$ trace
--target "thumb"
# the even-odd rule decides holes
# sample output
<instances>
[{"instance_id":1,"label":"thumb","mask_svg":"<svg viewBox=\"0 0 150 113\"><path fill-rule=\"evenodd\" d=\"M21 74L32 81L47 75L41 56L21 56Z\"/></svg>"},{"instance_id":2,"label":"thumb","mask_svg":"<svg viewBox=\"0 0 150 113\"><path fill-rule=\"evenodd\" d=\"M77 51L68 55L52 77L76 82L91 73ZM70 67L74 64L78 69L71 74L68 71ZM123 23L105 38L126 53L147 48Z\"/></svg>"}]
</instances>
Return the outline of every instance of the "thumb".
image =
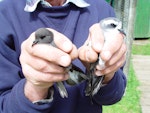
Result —
<instances>
[{"instance_id":1,"label":"thumb","mask_svg":"<svg viewBox=\"0 0 150 113\"><path fill-rule=\"evenodd\" d=\"M67 53L70 53L72 51L73 47L73 45L71 41L64 35L60 33L55 30L48 28L48 30L52 31L54 35L54 42L57 47L58 48L63 51Z\"/></svg>"}]
</instances>

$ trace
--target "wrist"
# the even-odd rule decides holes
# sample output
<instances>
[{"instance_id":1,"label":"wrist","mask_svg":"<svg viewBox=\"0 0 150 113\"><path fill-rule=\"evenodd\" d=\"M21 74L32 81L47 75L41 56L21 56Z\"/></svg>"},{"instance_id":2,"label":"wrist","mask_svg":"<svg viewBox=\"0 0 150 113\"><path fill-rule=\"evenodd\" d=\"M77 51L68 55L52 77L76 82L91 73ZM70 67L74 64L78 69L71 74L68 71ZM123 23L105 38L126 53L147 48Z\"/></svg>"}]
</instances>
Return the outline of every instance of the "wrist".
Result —
<instances>
[{"instance_id":1,"label":"wrist","mask_svg":"<svg viewBox=\"0 0 150 113\"><path fill-rule=\"evenodd\" d=\"M114 76L115 73L114 72L106 75L105 76L103 82L103 84L108 84L109 82L110 81L111 81Z\"/></svg>"},{"instance_id":2,"label":"wrist","mask_svg":"<svg viewBox=\"0 0 150 113\"><path fill-rule=\"evenodd\" d=\"M39 100L44 99L46 98L48 94L48 89L50 88L47 88L35 85L27 81L26 81L24 89L24 91L26 98L27 98L32 102Z\"/></svg>"}]
</instances>

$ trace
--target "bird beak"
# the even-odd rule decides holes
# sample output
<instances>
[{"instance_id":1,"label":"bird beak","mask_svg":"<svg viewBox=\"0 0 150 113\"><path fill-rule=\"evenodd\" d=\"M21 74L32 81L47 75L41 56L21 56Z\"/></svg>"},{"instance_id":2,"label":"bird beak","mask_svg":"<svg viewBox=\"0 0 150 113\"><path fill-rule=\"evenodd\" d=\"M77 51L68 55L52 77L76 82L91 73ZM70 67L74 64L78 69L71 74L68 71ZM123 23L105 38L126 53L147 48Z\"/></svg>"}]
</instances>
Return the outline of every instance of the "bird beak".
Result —
<instances>
[{"instance_id":1,"label":"bird beak","mask_svg":"<svg viewBox=\"0 0 150 113\"><path fill-rule=\"evenodd\" d=\"M34 42L33 40L32 47L40 41L36 40Z\"/></svg>"},{"instance_id":2,"label":"bird beak","mask_svg":"<svg viewBox=\"0 0 150 113\"><path fill-rule=\"evenodd\" d=\"M126 33L122 30L124 29L118 29L119 32L126 36Z\"/></svg>"}]
</instances>

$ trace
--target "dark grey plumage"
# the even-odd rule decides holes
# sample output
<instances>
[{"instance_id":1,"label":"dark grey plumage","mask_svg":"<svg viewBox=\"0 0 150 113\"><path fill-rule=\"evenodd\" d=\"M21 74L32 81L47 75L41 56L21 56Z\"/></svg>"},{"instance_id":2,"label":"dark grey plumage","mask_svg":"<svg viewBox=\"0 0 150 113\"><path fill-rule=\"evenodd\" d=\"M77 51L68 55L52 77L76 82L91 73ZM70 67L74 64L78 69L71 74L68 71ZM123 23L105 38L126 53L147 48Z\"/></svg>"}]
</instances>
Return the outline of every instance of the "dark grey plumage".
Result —
<instances>
[{"instance_id":1,"label":"dark grey plumage","mask_svg":"<svg viewBox=\"0 0 150 113\"><path fill-rule=\"evenodd\" d=\"M57 48L56 44L54 42L54 36L52 32L45 28L42 28L38 29L35 33L35 40L33 42L32 46L33 46L37 44L48 44L52 45L52 46ZM67 67L66 68L66 69L68 72L70 76L68 80L66 80L66 82L67 84L72 86L78 84L87 79L88 79L86 75L84 73L83 74L81 70L74 65L72 64L71 64ZM60 94L62 98L67 98L68 96L68 94L63 82L56 82L56 85Z\"/></svg>"},{"instance_id":2,"label":"dark grey plumage","mask_svg":"<svg viewBox=\"0 0 150 113\"><path fill-rule=\"evenodd\" d=\"M91 98L99 91L102 86L102 83L104 79L105 75L101 76L96 76L94 73L96 65L98 65L98 64L103 67L105 66L105 63L101 58L99 54L98 60L94 63L92 63L89 70L88 69L88 74L89 78L87 82L87 85L85 91L85 95L87 96L91 96ZM112 37L112 36L117 34L118 33L123 33L121 34L125 35L124 31L122 29L122 25L121 21L116 18L110 17L111 18L107 18L100 21L100 23L99 23L101 28L103 32L103 34L105 41L110 40L108 39ZM92 42L88 42L90 43ZM91 44L87 44L89 45Z\"/></svg>"},{"instance_id":3,"label":"dark grey plumage","mask_svg":"<svg viewBox=\"0 0 150 113\"><path fill-rule=\"evenodd\" d=\"M53 36L54 36L52 32L45 28L42 28L38 29L35 33L35 39L32 45L33 46L36 44L41 44L39 43L44 44L42 43L46 44L49 44L55 47L56 47L55 43L54 42ZM62 98L67 97L68 97L68 94L65 87L64 86L63 82L56 82L56 85Z\"/></svg>"},{"instance_id":4,"label":"dark grey plumage","mask_svg":"<svg viewBox=\"0 0 150 113\"><path fill-rule=\"evenodd\" d=\"M87 75L84 74L79 68L72 64L69 65L66 69L68 72L70 76L68 80L64 81L69 85L72 86L80 83L86 80L87 82L87 84L85 90L85 95L88 96L93 97L100 89L105 76L97 76L94 74L95 70L95 66L98 64L102 66L105 66L105 62L101 59L100 54L96 62L91 64L89 70L87 70ZM100 26L103 32L103 33L105 40L106 41L114 35L118 34L116 33L121 33L124 35L125 35L124 31L120 28L122 28L122 23L116 18L107 18L100 21ZM53 47L57 47L54 42L54 36L52 32L45 28L39 28L35 33L35 40L32 45L33 46L37 44L43 43L52 45ZM62 98L68 97L68 94L63 82L56 82L56 85Z\"/></svg>"}]
</instances>

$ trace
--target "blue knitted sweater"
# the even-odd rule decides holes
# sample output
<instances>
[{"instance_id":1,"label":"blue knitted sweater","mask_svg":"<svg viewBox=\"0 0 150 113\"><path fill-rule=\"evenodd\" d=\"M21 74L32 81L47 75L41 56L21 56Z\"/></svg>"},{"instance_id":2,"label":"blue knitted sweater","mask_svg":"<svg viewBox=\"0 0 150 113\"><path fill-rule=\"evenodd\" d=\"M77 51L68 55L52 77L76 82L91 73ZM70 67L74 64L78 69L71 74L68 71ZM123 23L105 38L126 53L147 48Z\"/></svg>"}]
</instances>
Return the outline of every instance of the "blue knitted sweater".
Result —
<instances>
[{"instance_id":1,"label":"blue knitted sweater","mask_svg":"<svg viewBox=\"0 0 150 113\"><path fill-rule=\"evenodd\" d=\"M80 8L71 3L65 6L57 6L49 8L44 8L39 3L37 9L33 12L25 12L24 9L26 2L25 0L3 0L3 2L0 2L0 113L102 113L102 105L110 105L115 103L119 101L122 97L124 93L126 85L126 79L121 68L118 70L112 80L105 86L100 89L98 93L93 98L94 102L92 105L90 97L84 95L85 82L75 86L70 86L66 85L69 96L68 98L61 98L57 90L54 86L54 100L50 103L40 105L36 105L31 102L25 97L24 92L24 85L26 80L22 73L21 66L18 59L20 54L20 47L22 42L28 38L30 34L39 28L43 27L47 27L52 28L64 34L78 47L82 46L88 36L89 32L89 27L98 22L102 19L108 17L114 16L114 13L111 7L103 0L84 0L91 5L84 8ZM73 63L84 71L84 66L77 60Z\"/></svg>"}]
</instances>

